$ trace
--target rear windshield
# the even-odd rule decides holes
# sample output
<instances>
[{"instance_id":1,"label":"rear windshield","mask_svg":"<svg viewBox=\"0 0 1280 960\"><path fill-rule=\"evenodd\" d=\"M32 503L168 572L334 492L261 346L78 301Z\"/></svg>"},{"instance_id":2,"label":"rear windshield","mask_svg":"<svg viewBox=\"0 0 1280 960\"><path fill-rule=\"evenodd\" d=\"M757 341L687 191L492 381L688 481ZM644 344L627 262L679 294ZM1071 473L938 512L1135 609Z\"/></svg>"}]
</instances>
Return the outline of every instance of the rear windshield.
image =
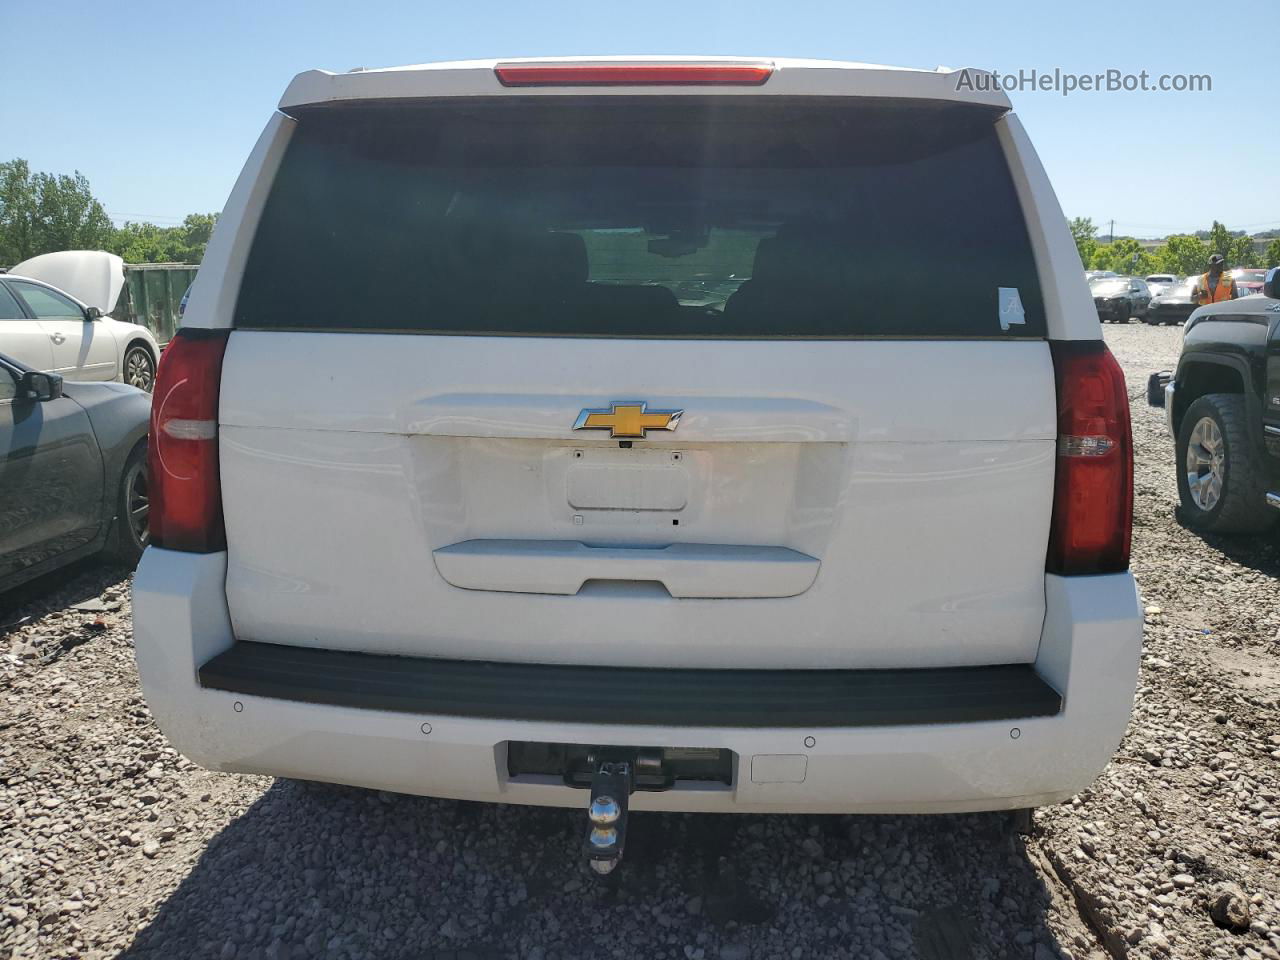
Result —
<instances>
[{"instance_id":1,"label":"rear windshield","mask_svg":"<svg viewBox=\"0 0 1280 960\"><path fill-rule=\"evenodd\" d=\"M238 327L504 335L731 338L1043 337L1045 312L1026 228L989 109L968 106L828 99L745 98L521 98L319 108L301 112L254 238L235 312Z\"/></svg>"}]
</instances>

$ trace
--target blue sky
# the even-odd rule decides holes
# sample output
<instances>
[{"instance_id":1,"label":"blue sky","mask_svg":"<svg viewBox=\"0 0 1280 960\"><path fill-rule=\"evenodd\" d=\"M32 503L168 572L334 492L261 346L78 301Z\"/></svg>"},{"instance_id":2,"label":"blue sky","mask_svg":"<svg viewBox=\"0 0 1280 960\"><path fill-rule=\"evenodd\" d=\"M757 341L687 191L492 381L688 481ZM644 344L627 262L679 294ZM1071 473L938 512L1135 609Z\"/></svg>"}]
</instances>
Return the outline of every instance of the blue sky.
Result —
<instances>
[{"instance_id":1,"label":"blue sky","mask_svg":"<svg viewBox=\"0 0 1280 960\"><path fill-rule=\"evenodd\" d=\"M1090 216L1103 228L1114 217L1117 232L1146 236L1205 227L1216 217L1232 228L1280 228L1280 125L1275 124L1275 95L1275 0L1239 0L1225 7L1171 0L1157 6L1093 2L889 2L737 2L533 3L313 0L117 2L78 0L18 5L16 0L0 0L7 40L0 64L0 160L24 156L36 170L84 172L113 218L173 223L189 212L220 210L249 149L291 76L307 68L335 70L474 57L653 53L820 57L922 67L970 65L1012 73L1021 69L1211 75L1212 93L1010 93L1015 106L1036 145L1068 215Z\"/></svg>"}]
</instances>

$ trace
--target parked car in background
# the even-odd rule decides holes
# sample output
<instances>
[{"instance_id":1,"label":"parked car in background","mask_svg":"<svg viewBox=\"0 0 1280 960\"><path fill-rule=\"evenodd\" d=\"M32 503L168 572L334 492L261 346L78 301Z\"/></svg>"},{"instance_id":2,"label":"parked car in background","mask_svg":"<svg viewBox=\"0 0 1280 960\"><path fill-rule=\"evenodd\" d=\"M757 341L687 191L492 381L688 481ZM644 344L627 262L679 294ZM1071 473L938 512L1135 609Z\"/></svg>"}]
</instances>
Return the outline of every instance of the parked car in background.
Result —
<instances>
[{"instance_id":1,"label":"parked car in background","mask_svg":"<svg viewBox=\"0 0 1280 960\"><path fill-rule=\"evenodd\" d=\"M1118 277L1119 275L1113 271L1105 270L1088 270L1084 272L1086 280L1091 282L1098 279Z\"/></svg>"},{"instance_id":2,"label":"parked car in background","mask_svg":"<svg viewBox=\"0 0 1280 960\"><path fill-rule=\"evenodd\" d=\"M1264 295L1198 307L1187 321L1177 370L1152 373L1148 382L1148 402L1166 410L1167 423L1175 443L1174 460L1182 520L1194 528L1215 533L1259 533L1274 527L1280 519L1280 322L1280 268L1272 268L1264 278Z\"/></svg>"},{"instance_id":3,"label":"parked car in background","mask_svg":"<svg viewBox=\"0 0 1280 960\"><path fill-rule=\"evenodd\" d=\"M1263 292L1267 271L1263 268L1236 268L1231 271L1232 277L1236 284L1238 297L1244 297Z\"/></svg>"},{"instance_id":4,"label":"parked car in background","mask_svg":"<svg viewBox=\"0 0 1280 960\"><path fill-rule=\"evenodd\" d=\"M66 382L59 374L35 370L12 357L0 355L0 591L84 557L100 552L132 567L148 541L149 499L144 457L151 398L139 389L119 383Z\"/></svg>"},{"instance_id":5,"label":"parked car in background","mask_svg":"<svg viewBox=\"0 0 1280 960\"><path fill-rule=\"evenodd\" d=\"M18 264L0 278L0 351L36 370L55 373L71 381L121 381L149 392L153 388L159 351L155 338L145 327L113 320L110 315L125 280L121 258L101 251L66 251L41 255Z\"/></svg>"},{"instance_id":6,"label":"parked car in background","mask_svg":"<svg viewBox=\"0 0 1280 960\"><path fill-rule=\"evenodd\" d=\"M466 63L297 77L269 121L216 225L184 320L161 361L151 448L155 532L133 583L134 645L150 712L176 748L203 766L464 799L580 807L585 852L602 873L621 855L627 808L720 812L917 813L1029 808L1082 791L1107 763L1130 717L1143 620L1129 563L1133 449L1123 372L1103 341L1066 222L1041 163L1002 91L966 92L954 74L825 62L617 61ZM905 260L936 265L937 284L910 284L885 300L882 279ZM373 284L334 283L334 264L381 280ZM858 227L881 216L891 239Z\"/></svg>"},{"instance_id":7,"label":"parked car in background","mask_svg":"<svg viewBox=\"0 0 1280 960\"><path fill-rule=\"evenodd\" d=\"M1169 274L1153 274L1146 277L1145 281L1153 298L1163 293L1168 289L1177 285L1180 279L1177 275Z\"/></svg>"},{"instance_id":8,"label":"parked car in background","mask_svg":"<svg viewBox=\"0 0 1280 960\"><path fill-rule=\"evenodd\" d=\"M1099 319L1104 322L1119 322L1126 323L1133 317L1144 318L1152 297L1144 280L1132 277L1106 277L1096 279L1089 284Z\"/></svg>"},{"instance_id":9,"label":"parked car in background","mask_svg":"<svg viewBox=\"0 0 1280 960\"><path fill-rule=\"evenodd\" d=\"M1151 299L1144 321L1150 325L1183 324L1198 305L1192 297L1199 277L1190 277L1183 279Z\"/></svg>"}]
</instances>

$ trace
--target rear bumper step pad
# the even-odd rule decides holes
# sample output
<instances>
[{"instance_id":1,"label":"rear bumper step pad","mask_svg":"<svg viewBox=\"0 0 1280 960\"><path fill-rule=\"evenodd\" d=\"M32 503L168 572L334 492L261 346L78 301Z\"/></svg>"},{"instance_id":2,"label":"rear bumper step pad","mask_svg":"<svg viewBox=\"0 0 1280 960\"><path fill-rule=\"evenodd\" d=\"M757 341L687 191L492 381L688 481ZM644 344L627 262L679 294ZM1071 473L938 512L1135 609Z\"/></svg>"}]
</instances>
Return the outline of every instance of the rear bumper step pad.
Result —
<instances>
[{"instance_id":1,"label":"rear bumper step pad","mask_svg":"<svg viewBox=\"0 0 1280 960\"><path fill-rule=\"evenodd\" d=\"M904 670L807 670L667 669L504 663L375 655L240 641L199 668L202 687L242 694L317 704L420 714L536 721L706 727L846 727L930 724L1010 720L1059 714L1062 697L1027 664Z\"/></svg>"}]
</instances>

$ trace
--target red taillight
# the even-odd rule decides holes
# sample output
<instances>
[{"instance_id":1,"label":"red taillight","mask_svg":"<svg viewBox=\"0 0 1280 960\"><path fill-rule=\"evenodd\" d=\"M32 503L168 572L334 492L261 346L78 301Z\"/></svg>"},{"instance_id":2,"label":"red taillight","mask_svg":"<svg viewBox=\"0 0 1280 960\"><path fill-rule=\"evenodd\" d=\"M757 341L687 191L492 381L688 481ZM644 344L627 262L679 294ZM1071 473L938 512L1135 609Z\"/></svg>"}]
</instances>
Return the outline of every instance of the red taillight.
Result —
<instances>
[{"instance_id":1,"label":"red taillight","mask_svg":"<svg viewBox=\"0 0 1280 960\"><path fill-rule=\"evenodd\" d=\"M579 64L561 64L499 65L495 67L495 74L502 85L508 87L575 86L761 86L771 77L772 65L643 65L583 63Z\"/></svg>"},{"instance_id":2,"label":"red taillight","mask_svg":"<svg viewBox=\"0 0 1280 960\"><path fill-rule=\"evenodd\" d=\"M1128 570L1132 526L1133 474L1132 445L1127 391L1120 366L1102 341L1059 341L1051 344L1057 387L1058 433L1054 504L1046 570L1058 574L1095 574Z\"/></svg>"},{"instance_id":3,"label":"red taillight","mask_svg":"<svg viewBox=\"0 0 1280 960\"><path fill-rule=\"evenodd\" d=\"M225 539L220 490L217 430L218 401L222 362L229 331L186 328L177 331L162 354L153 394L147 457L149 477L151 543L165 549L204 553L224 549Z\"/></svg>"}]
</instances>

